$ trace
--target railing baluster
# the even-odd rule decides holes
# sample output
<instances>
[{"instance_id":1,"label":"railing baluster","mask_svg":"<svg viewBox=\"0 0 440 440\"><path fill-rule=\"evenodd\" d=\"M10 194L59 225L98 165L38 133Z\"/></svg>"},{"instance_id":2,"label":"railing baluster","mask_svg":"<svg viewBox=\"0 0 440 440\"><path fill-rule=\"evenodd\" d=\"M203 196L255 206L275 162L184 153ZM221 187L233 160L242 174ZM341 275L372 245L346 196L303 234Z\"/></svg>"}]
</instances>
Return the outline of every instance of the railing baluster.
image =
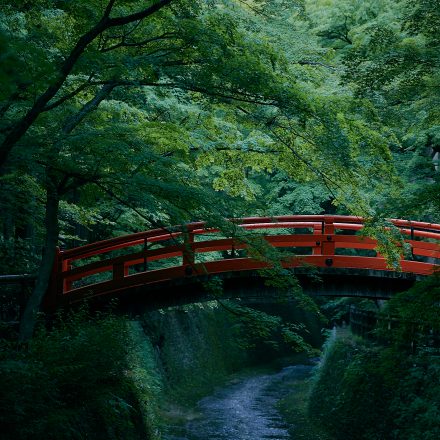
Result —
<instances>
[{"instance_id":1,"label":"railing baluster","mask_svg":"<svg viewBox=\"0 0 440 440\"><path fill-rule=\"evenodd\" d=\"M144 258L144 265L143 270L144 272L148 271L148 261L147 257L148 245L148 238L144 238L144 244L143 248Z\"/></svg>"},{"instance_id":2,"label":"railing baluster","mask_svg":"<svg viewBox=\"0 0 440 440\"><path fill-rule=\"evenodd\" d=\"M61 251L58 250L57 257L61 266L61 272L65 272L70 270L72 267L70 259L63 259L61 256ZM63 293L71 290L73 282L72 281L68 279L64 279L63 281L62 290Z\"/></svg>"},{"instance_id":3,"label":"railing baluster","mask_svg":"<svg viewBox=\"0 0 440 440\"><path fill-rule=\"evenodd\" d=\"M335 234L334 217L325 217L324 222L324 230L323 232L325 237L322 246L322 251L323 255L327 255L331 256L335 255L335 240L334 242Z\"/></svg>"}]
</instances>

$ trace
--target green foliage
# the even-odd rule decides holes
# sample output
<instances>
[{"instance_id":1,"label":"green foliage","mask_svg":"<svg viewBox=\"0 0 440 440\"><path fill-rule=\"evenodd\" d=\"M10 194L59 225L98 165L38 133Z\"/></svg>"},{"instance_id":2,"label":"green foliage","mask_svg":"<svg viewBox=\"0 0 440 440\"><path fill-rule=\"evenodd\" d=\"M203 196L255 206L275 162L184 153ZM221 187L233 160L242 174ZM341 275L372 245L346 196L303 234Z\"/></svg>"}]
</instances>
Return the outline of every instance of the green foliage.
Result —
<instances>
[{"instance_id":1,"label":"green foliage","mask_svg":"<svg viewBox=\"0 0 440 440\"><path fill-rule=\"evenodd\" d=\"M411 253L409 244L405 243L403 235L398 228L393 225L390 221L379 218L372 218L366 221L365 226L360 232L360 235L364 237L369 237L378 241L375 250L386 259L387 265L390 269L400 271L400 260L404 255L407 259Z\"/></svg>"},{"instance_id":2,"label":"green foliage","mask_svg":"<svg viewBox=\"0 0 440 440\"><path fill-rule=\"evenodd\" d=\"M418 282L410 290L395 295L391 300L387 302L386 306L381 313L384 318L382 325L377 330L378 334L384 337L392 343L405 350L417 348L420 349L430 345L431 333L438 333L440 329L440 276L436 274L423 281ZM397 322L389 329L385 319L389 316L397 317Z\"/></svg>"},{"instance_id":3,"label":"green foliage","mask_svg":"<svg viewBox=\"0 0 440 440\"><path fill-rule=\"evenodd\" d=\"M15 274L26 273L33 274L38 266L39 256L35 251L35 249L30 240L26 239L11 239L7 240L0 236L0 262L1 260L0 270L2 274Z\"/></svg>"},{"instance_id":4,"label":"green foliage","mask_svg":"<svg viewBox=\"0 0 440 440\"><path fill-rule=\"evenodd\" d=\"M314 185L321 179L330 190L313 191L319 205L331 195L354 209L365 197L358 187L392 172L387 151L388 139L379 133L380 123L365 123L364 110L341 89L331 90L335 83L327 84L327 72L319 66L326 55L307 27L302 6L295 2L215 2L211 5L181 0L134 26L128 25L105 31L87 46L56 94L16 147L9 162L10 172L19 165L44 188L47 166L68 212L62 213L62 238L68 244L79 235L72 229L79 224L92 229L112 230L105 217L114 207L130 229L158 224L177 223L196 217L210 217L209 205L216 207L222 216L236 214L222 200L220 192L250 200L263 191L251 176L278 170L291 180ZM4 119L7 133L34 104L34 98L58 75L56 71L78 39L97 22L104 10L98 2L82 2L74 8L69 2L43 1L30 8L23 4L3 5L1 21L11 52L18 51L28 67L9 79L14 92L3 96ZM314 210L315 205L295 183L287 183L286 189L274 190L291 193L290 185L296 186L298 199L295 205L290 197L272 211L279 213L292 209L302 212ZM125 15L139 9L135 2L117 2L111 16ZM81 213L89 213L95 221L87 221ZM368 210L368 201L364 201L360 210ZM81 239L87 239L88 233L83 230Z\"/></svg>"},{"instance_id":5,"label":"green foliage","mask_svg":"<svg viewBox=\"0 0 440 440\"><path fill-rule=\"evenodd\" d=\"M416 320L420 320L436 329L440 327L440 315L439 311L440 301L440 278L439 274L435 274L425 280L417 283L408 291L396 295L388 302L384 313L396 314L401 318L403 323L407 321Z\"/></svg>"},{"instance_id":6,"label":"green foliage","mask_svg":"<svg viewBox=\"0 0 440 440\"><path fill-rule=\"evenodd\" d=\"M290 179L286 173L282 172L278 172L266 176L256 177L256 179L262 188L264 200L261 207L257 204L258 209L264 214L277 215L288 213L303 214L321 214L328 210L328 203L331 198L331 193L322 182L315 180L299 183Z\"/></svg>"},{"instance_id":7,"label":"green foliage","mask_svg":"<svg viewBox=\"0 0 440 440\"><path fill-rule=\"evenodd\" d=\"M248 361L246 353L241 349L237 343L238 330L235 326L235 321L229 313L221 311L216 304L196 304L179 309L146 313L144 317L144 328L160 358L167 401L190 405L211 392L215 386L224 381L228 375L247 365Z\"/></svg>"},{"instance_id":8,"label":"green foliage","mask_svg":"<svg viewBox=\"0 0 440 440\"><path fill-rule=\"evenodd\" d=\"M319 307L321 311L328 320L328 321L334 325L343 326L349 322L350 305L354 305L358 309L377 312L378 308L377 304L373 300L361 298L345 297L340 297L338 298L319 298L317 301Z\"/></svg>"},{"instance_id":9,"label":"green foliage","mask_svg":"<svg viewBox=\"0 0 440 440\"><path fill-rule=\"evenodd\" d=\"M359 340L339 338L331 344L323 361L316 373L315 382L309 402L309 412L311 417L323 425L328 432L336 439L343 439L348 437L369 440L381 438L393 439L416 440L423 432L423 438L432 439L438 435L440 427L439 401L438 396L440 367L438 353L427 351L423 351L414 356L408 357L406 353L390 348L375 347Z\"/></svg>"},{"instance_id":10,"label":"green foliage","mask_svg":"<svg viewBox=\"0 0 440 440\"><path fill-rule=\"evenodd\" d=\"M396 427L393 433L395 438L409 440L417 440L423 432L423 438L429 440L433 440L440 435L440 388L439 384L440 372L440 367L439 354L429 350L421 352L411 360L413 364L407 366L404 377L398 389L398 393L392 403L391 408L396 417L395 423Z\"/></svg>"},{"instance_id":11,"label":"green foliage","mask_svg":"<svg viewBox=\"0 0 440 440\"><path fill-rule=\"evenodd\" d=\"M127 357L127 363L129 368L127 372L127 376L133 385L133 391L139 408L139 412L142 418L144 431L148 433L150 439L160 438L159 430L160 422L158 409L162 400L163 381L164 379L158 366L158 359L153 346L149 338L145 335L140 321L131 321L129 324L129 333L131 345L131 349Z\"/></svg>"},{"instance_id":12,"label":"green foliage","mask_svg":"<svg viewBox=\"0 0 440 440\"><path fill-rule=\"evenodd\" d=\"M261 351L268 350L267 358L277 356L277 351L286 351L305 352L312 356L316 352L304 336L309 332L304 323L284 319L280 316L269 312L242 305L233 301L224 301L222 280L215 278L203 284L204 288L212 295L223 308L232 314L236 321L235 326L239 331L236 337L238 345L244 349L257 348ZM297 279L291 271L277 265L268 269L259 270L259 275L264 281L264 289L269 289L268 294L276 295L276 305L285 306L286 309L300 309L304 314L308 314L324 323L325 319L313 299L302 291ZM250 253L261 250L250 248ZM258 254L255 258L262 257Z\"/></svg>"},{"instance_id":13,"label":"green foliage","mask_svg":"<svg viewBox=\"0 0 440 440\"><path fill-rule=\"evenodd\" d=\"M331 440L330 436L319 424L315 422L308 416L307 409L311 388L311 380L308 378L301 380L297 380L286 384L289 390L288 396L277 403L279 409L285 419L291 427L291 435L300 440Z\"/></svg>"},{"instance_id":14,"label":"green foliage","mask_svg":"<svg viewBox=\"0 0 440 440\"><path fill-rule=\"evenodd\" d=\"M439 97L438 88L439 68L438 57L439 35L438 2L429 0L415 1L384 0L364 2L309 2L307 6L313 20L314 32L323 38L323 44L334 49L342 72L341 84L352 89L356 96L369 99L380 118L395 134L392 148L399 174L402 178L401 191L390 197L381 197L376 201L387 216L408 216L435 221L439 219L438 198L435 194L438 178L432 158L439 149L439 120L438 107Z\"/></svg>"},{"instance_id":15,"label":"green foliage","mask_svg":"<svg viewBox=\"0 0 440 440\"><path fill-rule=\"evenodd\" d=\"M18 128L19 134L0 173L0 238L1 273L36 271L46 231L44 220L47 189L54 188L60 201L58 243L67 247L116 235L201 219L248 244L248 255L273 267L267 282L308 310L317 311L311 300L300 292L291 273L282 269L282 260L293 256L272 248L264 241L224 223L224 218L243 215L350 213L372 219L363 233L379 240L378 251L386 257L390 267L397 270L399 257L405 250L400 234L382 219L386 216L412 217L432 221L440 221L439 177L431 158L440 150L439 111L439 9L437 0L299 1L177 0L144 19L102 30L86 45L72 65L68 65L74 47L103 17L106 3L96 0L78 1L41 0L5 2L0 6L0 142L5 142ZM51 333L38 335L27 353L5 351L5 378L13 378L39 402L33 408L5 382L9 404L17 397L17 438L26 438L24 417L28 417L37 439L47 429L49 439L58 420L66 426L66 439L99 428L78 404L87 399L87 409L117 429L105 438L118 438L121 427L136 424L133 399L148 407L148 395L131 389L123 368L125 348L116 334L127 335L116 319L87 320L63 323ZM170 321L183 337L175 347L166 340L164 354L170 380L182 397L197 384L194 398L209 390L213 383L244 362L240 348L254 344L254 336L266 348L281 344L307 349L297 324L286 324L270 314L225 303L236 315L224 318L195 319L188 330L178 312ZM367 393L364 378L371 378L373 391L390 384L379 375L392 361L378 350L363 346L358 354L341 347L341 357L350 358L350 370L338 383ZM396 299L389 307L407 323L421 316L437 327L438 296L436 280ZM423 420L429 428L426 435L436 436L433 394L399 406L391 395L377 405L392 405L404 439L418 437L404 422L405 415ZM421 367L405 377L409 396L416 396L422 370L435 379L436 367L419 353ZM151 3L123 0L114 3L109 20L139 12ZM358 403L349 391L335 406L347 420L358 420L362 409L361 405L350 415L347 408ZM396 327L393 342L404 346L414 328L413 323ZM179 344L186 345L198 368L176 350ZM138 384L149 377L140 369L132 378ZM222 327L228 343L222 348L216 332ZM211 348L200 336L190 341L198 333L210 335L214 342ZM109 340L105 342L94 328L101 323ZM20 126L34 110L36 115L27 129ZM226 362L230 350L237 355L237 365ZM365 397L365 402L376 406L375 394ZM371 428L361 421L366 436L373 435ZM345 435L357 437L349 426L344 426ZM145 358L153 358L151 348L144 347ZM35 377L44 385L44 393L34 383ZM103 381L93 373L102 367ZM88 394L95 385L101 396ZM98 349L101 345L110 352L103 355ZM140 353L131 358L139 366ZM160 328L161 317L153 318ZM178 375L185 370L187 381Z\"/></svg>"},{"instance_id":16,"label":"green foliage","mask_svg":"<svg viewBox=\"0 0 440 440\"><path fill-rule=\"evenodd\" d=\"M64 316L49 333L42 326L27 348L17 349L10 343L2 341L0 366L2 391L0 401L1 413L0 424L4 439L23 439L31 437L38 439L59 439L60 435L67 439L94 438L98 439L143 438L150 434L143 422L134 381L132 375L136 374L127 363L127 356L132 348L129 329L126 320L110 315L102 315L92 319L85 311Z\"/></svg>"},{"instance_id":17,"label":"green foliage","mask_svg":"<svg viewBox=\"0 0 440 440\"><path fill-rule=\"evenodd\" d=\"M22 222L41 233L29 232L38 250L44 245L44 233L57 235L63 248L127 232L202 219L217 227L223 218L251 212L268 213L305 212L341 209L363 216L375 214L372 204L385 187L393 193L397 183L389 147L397 142L369 101L354 99L349 89L336 84L336 72L327 65L330 55L311 30L302 4L295 2L246 2L228 1L202 2L176 1L142 20L104 28L88 41L87 37L105 13L101 2L81 2L74 8L70 3L47 0L30 8L24 3L2 5L0 22L9 52L17 51L27 68L10 78L0 106L4 122L3 149L13 133L17 133L3 177L11 190L4 204L11 213L0 221L4 225L24 206L25 185L10 184L19 176L32 183L33 202ZM47 189L54 189L60 206L58 224L62 231L46 231L43 222ZM143 9L136 1L113 2L108 23ZM286 257L254 240L251 255L272 263ZM281 177L280 182L267 183L269 173ZM17 226L12 220L13 237L17 238ZM37 115L27 127L28 115ZM260 201L267 198L269 208ZM49 270L40 266L40 273Z\"/></svg>"},{"instance_id":18,"label":"green foliage","mask_svg":"<svg viewBox=\"0 0 440 440\"><path fill-rule=\"evenodd\" d=\"M387 347L379 346L351 337L339 337L330 339L321 364L315 375L315 382L310 399L309 410L311 416L320 422L335 439L351 437L368 440L381 438L415 440L423 434L423 438L434 439L440 434L440 360L439 351L432 339L432 332L439 333L439 280L437 275L417 284L407 292L400 293L391 299L383 310L384 321L376 331L387 343ZM389 316L393 317L391 329L387 326Z\"/></svg>"},{"instance_id":19,"label":"green foliage","mask_svg":"<svg viewBox=\"0 0 440 440\"><path fill-rule=\"evenodd\" d=\"M302 323L272 314L269 310L246 307L224 299L205 303L198 303L145 314L143 324L146 332L159 356L166 400L170 403L177 403L185 405L192 405L199 399L208 394L218 385L224 382L230 375L246 367L270 363L281 356L291 356L296 352L315 354L310 342L306 342L308 330Z\"/></svg>"}]
</instances>

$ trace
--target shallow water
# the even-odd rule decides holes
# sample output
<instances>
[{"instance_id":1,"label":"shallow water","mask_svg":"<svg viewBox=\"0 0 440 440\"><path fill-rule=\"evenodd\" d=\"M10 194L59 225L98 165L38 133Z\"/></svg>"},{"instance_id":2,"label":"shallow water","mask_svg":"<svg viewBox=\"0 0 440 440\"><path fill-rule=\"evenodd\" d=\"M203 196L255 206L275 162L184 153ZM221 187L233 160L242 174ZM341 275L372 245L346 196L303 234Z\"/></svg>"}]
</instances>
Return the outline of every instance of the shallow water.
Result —
<instances>
[{"instance_id":1,"label":"shallow water","mask_svg":"<svg viewBox=\"0 0 440 440\"><path fill-rule=\"evenodd\" d=\"M245 379L233 385L226 386L212 395L201 400L198 404L198 409L200 413L200 417L189 422L184 427L172 427L173 432L164 436L165 440L257 440L272 439L281 440L294 438L289 435L288 427L281 417L276 408L277 401L285 396L289 392L288 381L303 379L308 376L311 370L311 366L298 365L284 368L280 373L260 375Z\"/></svg>"}]
</instances>

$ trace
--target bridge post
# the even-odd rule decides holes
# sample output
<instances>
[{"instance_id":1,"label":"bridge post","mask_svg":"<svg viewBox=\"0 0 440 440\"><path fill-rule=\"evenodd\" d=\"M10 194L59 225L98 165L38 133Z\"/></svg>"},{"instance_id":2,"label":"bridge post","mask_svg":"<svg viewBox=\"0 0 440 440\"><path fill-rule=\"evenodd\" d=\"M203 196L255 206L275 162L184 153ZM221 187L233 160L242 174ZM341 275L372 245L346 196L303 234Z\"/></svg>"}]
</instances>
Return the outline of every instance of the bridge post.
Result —
<instances>
[{"instance_id":1,"label":"bridge post","mask_svg":"<svg viewBox=\"0 0 440 440\"><path fill-rule=\"evenodd\" d=\"M118 262L113 264L113 281L125 279L123 278L128 275L128 267L126 267L124 262Z\"/></svg>"},{"instance_id":2,"label":"bridge post","mask_svg":"<svg viewBox=\"0 0 440 440\"><path fill-rule=\"evenodd\" d=\"M67 271L71 269L72 267L70 263L70 260L66 259L62 259L61 254L61 252L58 248L57 253L56 260L60 267L60 274ZM61 290L61 294L68 291L72 289L72 281L67 279L63 279Z\"/></svg>"},{"instance_id":3,"label":"bridge post","mask_svg":"<svg viewBox=\"0 0 440 440\"><path fill-rule=\"evenodd\" d=\"M194 234L191 232L187 231L183 233L183 241L184 239L183 248L183 265L193 265L195 262L194 252L191 245L194 243Z\"/></svg>"},{"instance_id":4,"label":"bridge post","mask_svg":"<svg viewBox=\"0 0 440 440\"><path fill-rule=\"evenodd\" d=\"M335 245L334 238L335 230L334 221L334 217L328 217L326 216L324 220L324 229L323 233L325 237L322 244L322 255L335 255Z\"/></svg>"},{"instance_id":5,"label":"bridge post","mask_svg":"<svg viewBox=\"0 0 440 440\"><path fill-rule=\"evenodd\" d=\"M143 264L143 270L145 273L148 269L148 260L147 256L148 248L148 239L144 237L143 252L144 259Z\"/></svg>"},{"instance_id":6,"label":"bridge post","mask_svg":"<svg viewBox=\"0 0 440 440\"><path fill-rule=\"evenodd\" d=\"M315 240L315 245L312 250L312 255L322 255L322 241L320 240ZM313 227L313 234L316 235L322 235L324 227L324 223L320 223L318 224L314 224Z\"/></svg>"}]
</instances>

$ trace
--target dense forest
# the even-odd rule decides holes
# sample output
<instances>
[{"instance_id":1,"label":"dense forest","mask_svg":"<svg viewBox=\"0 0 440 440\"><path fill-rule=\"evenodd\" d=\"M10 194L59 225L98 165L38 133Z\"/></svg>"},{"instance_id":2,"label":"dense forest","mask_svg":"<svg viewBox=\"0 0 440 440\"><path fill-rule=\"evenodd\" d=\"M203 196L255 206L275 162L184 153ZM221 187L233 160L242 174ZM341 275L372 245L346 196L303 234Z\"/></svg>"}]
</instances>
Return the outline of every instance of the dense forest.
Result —
<instances>
[{"instance_id":1,"label":"dense forest","mask_svg":"<svg viewBox=\"0 0 440 440\"><path fill-rule=\"evenodd\" d=\"M181 404L193 404L230 374L259 363L264 355L275 357L293 349L314 356L320 343L307 338L303 325L272 313L227 302L152 313L135 323L110 312L94 314L84 308L49 319L39 312L50 280L57 247L64 250L120 235L202 220L222 231L226 218L294 214L348 214L366 218L366 233L379 241L380 251L395 268L401 252L389 218L402 218L440 224L440 0L15 0L2 0L0 10L0 275L35 275L35 283L27 287L19 324L4 312L16 300L17 286L0 283L2 302L0 357L0 428L10 439L160 438L161 402L173 398ZM388 301L383 313L400 317L391 333L378 324L372 341L345 335L339 340L328 339L322 361L304 398L304 420L292 419L305 430L301 439L438 439L440 434L440 355L429 336L440 328L440 283L437 275ZM323 327L339 319L349 300L311 302L292 280L283 284L278 278L275 282L293 294L306 317ZM188 348L193 364L164 343L163 339ZM281 404L289 418L289 398ZM234 359L222 362L228 352Z\"/></svg>"}]
</instances>

